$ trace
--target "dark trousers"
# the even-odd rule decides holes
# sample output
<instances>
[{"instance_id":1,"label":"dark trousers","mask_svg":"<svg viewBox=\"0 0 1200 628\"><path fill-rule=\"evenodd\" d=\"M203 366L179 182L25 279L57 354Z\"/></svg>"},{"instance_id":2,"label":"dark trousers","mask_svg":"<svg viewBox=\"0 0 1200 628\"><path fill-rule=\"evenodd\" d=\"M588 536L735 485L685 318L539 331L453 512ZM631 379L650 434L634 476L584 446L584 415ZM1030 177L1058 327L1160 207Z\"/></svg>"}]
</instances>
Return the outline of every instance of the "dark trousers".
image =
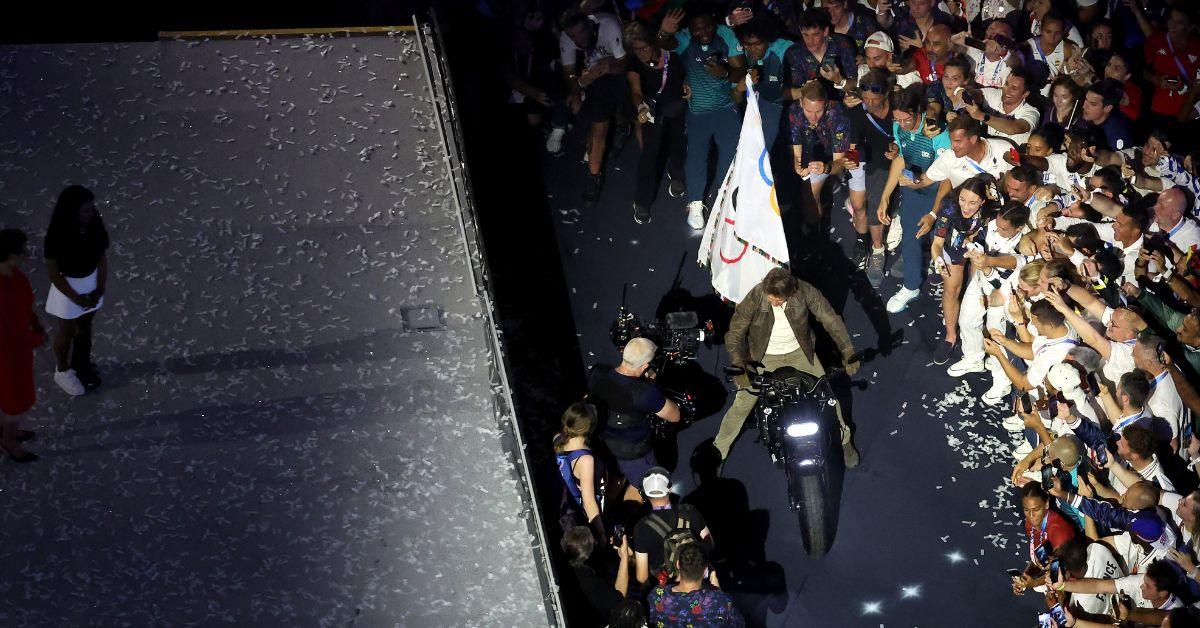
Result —
<instances>
[{"instance_id":1,"label":"dark trousers","mask_svg":"<svg viewBox=\"0 0 1200 628\"><path fill-rule=\"evenodd\" d=\"M642 147L637 168L635 198L637 204L649 207L654 200L659 184L660 165L663 160L664 144L666 152L666 169L672 178L680 180L683 176L684 161L686 154L685 121L685 113L681 112L674 116L663 116L656 118L655 122L642 125Z\"/></svg>"}]
</instances>

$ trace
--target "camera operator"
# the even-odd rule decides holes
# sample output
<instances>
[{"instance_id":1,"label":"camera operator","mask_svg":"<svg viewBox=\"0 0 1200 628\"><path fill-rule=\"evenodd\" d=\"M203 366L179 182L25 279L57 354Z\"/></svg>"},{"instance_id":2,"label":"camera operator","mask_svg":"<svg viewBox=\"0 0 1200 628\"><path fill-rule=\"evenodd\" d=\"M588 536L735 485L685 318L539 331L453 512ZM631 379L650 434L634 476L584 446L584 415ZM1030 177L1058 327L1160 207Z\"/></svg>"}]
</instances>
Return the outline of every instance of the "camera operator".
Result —
<instances>
[{"instance_id":1,"label":"camera operator","mask_svg":"<svg viewBox=\"0 0 1200 628\"><path fill-rule=\"evenodd\" d=\"M819 376L825 372L814 351L814 336L810 324L810 316L816 318L831 336L846 361L855 353L845 323L815 287L794 277L786 268L775 268L768 272L761 283L754 287L736 307L725 341L732 365L747 368L754 362L761 362L764 369L771 371L788 365L800 371ZM723 418L714 443L724 460L727 456L757 400L757 396L748 391L749 377L744 374L735 379L739 389L732 405ZM846 467L858 466L859 455L852 442L850 429L845 425L839 404L837 412ZM857 373L860 363L848 361L845 365L848 376Z\"/></svg>"},{"instance_id":2,"label":"camera operator","mask_svg":"<svg viewBox=\"0 0 1200 628\"><path fill-rule=\"evenodd\" d=\"M655 415L669 422L678 422L681 416L679 407L665 396L652 382L653 373L647 374L658 347L650 340L638 337L631 340L624 346L621 364L614 369L605 367L593 368L589 376L589 401L594 402L604 416L602 437L632 489L626 492L627 499L641 500L635 488L649 469L658 466L650 441L649 415Z\"/></svg>"}]
</instances>

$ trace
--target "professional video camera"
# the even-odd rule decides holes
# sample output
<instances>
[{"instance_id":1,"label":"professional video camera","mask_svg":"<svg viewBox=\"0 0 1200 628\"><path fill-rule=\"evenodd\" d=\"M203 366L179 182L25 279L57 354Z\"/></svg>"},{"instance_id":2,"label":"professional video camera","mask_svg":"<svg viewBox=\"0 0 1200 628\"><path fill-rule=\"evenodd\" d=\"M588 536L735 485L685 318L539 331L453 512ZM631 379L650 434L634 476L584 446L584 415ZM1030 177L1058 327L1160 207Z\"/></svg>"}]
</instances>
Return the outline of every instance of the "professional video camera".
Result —
<instances>
[{"instance_id":1,"label":"professional video camera","mask_svg":"<svg viewBox=\"0 0 1200 628\"><path fill-rule=\"evenodd\" d=\"M615 347L620 350L633 338L644 337L654 342L659 348L658 359L665 363L680 365L696 359L700 345L711 346L714 326L711 320L701 322L697 313L693 311L673 312L666 314L665 320L655 320L643 322L627 310L624 291L622 303L610 330L610 337Z\"/></svg>"}]
</instances>

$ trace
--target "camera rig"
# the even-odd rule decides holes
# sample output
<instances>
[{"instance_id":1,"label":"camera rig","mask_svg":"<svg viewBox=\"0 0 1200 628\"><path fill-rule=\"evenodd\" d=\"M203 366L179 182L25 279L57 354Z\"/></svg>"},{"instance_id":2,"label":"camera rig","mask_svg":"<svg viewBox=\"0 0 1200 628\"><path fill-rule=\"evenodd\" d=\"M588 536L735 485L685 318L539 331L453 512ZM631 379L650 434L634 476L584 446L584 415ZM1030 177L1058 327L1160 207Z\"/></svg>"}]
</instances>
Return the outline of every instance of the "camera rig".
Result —
<instances>
[{"instance_id":1,"label":"camera rig","mask_svg":"<svg viewBox=\"0 0 1200 628\"><path fill-rule=\"evenodd\" d=\"M620 351L633 338L644 337L654 342L658 348L654 363L655 370L661 371L667 364L681 365L696 359L700 345L711 346L714 326L711 320L701 322L696 311L668 312L664 319L643 322L628 310L626 304L627 284L623 290L622 304L610 329L610 337L615 347Z\"/></svg>"}]
</instances>

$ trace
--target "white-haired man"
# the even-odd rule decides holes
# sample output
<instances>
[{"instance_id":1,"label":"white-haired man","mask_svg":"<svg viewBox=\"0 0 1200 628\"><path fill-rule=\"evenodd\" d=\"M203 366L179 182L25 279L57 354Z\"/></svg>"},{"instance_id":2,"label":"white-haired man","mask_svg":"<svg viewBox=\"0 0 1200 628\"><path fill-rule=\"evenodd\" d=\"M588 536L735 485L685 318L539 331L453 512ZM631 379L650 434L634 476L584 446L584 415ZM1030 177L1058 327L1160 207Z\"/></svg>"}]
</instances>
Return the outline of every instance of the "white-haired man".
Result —
<instances>
[{"instance_id":1,"label":"white-haired man","mask_svg":"<svg viewBox=\"0 0 1200 628\"><path fill-rule=\"evenodd\" d=\"M621 364L614 368L594 367L589 375L589 400L596 406L601 418L601 437L614 456L621 471L632 485L639 485L647 471L658 465L650 441L649 415L655 415L669 422L679 422L681 409L671 400L666 398L660 390L646 376L658 347L651 341L640 337L629 341L624 348Z\"/></svg>"}]
</instances>

